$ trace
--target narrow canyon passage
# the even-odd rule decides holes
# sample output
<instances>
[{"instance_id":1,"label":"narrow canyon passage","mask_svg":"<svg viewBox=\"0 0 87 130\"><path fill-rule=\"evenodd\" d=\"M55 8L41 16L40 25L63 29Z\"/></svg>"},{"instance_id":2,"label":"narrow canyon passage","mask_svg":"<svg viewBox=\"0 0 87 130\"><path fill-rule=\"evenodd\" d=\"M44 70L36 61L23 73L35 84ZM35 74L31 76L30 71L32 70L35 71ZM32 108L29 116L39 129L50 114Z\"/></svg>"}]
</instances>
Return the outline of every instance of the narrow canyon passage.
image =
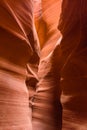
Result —
<instances>
[{"instance_id":1,"label":"narrow canyon passage","mask_svg":"<svg viewBox=\"0 0 87 130\"><path fill-rule=\"evenodd\" d=\"M87 94L87 44L87 8L87 0L72 0L74 1L66 0L21 0L21 2L18 0L0 0L0 130L87 130L87 100L86 102Z\"/></svg>"}]
</instances>

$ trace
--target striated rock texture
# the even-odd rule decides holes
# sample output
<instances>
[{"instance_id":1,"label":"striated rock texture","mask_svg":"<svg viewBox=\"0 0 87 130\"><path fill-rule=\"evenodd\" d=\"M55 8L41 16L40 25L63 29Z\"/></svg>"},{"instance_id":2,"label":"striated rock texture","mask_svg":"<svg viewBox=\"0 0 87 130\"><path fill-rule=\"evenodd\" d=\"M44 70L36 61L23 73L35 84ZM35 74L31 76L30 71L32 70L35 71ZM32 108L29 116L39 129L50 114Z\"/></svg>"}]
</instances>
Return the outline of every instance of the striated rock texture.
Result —
<instances>
[{"instance_id":1,"label":"striated rock texture","mask_svg":"<svg viewBox=\"0 0 87 130\"><path fill-rule=\"evenodd\" d=\"M32 58L35 56L36 59L40 59L37 53L39 52L38 49L37 36L35 30L33 18L33 4L32 0L21 0L21 2L18 0L17 1L11 0L0 0L0 130L32 130L31 118L31 114L29 108L29 94L27 88L25 84L26 72L26 67L25 67L27 62L31 62L32 64Z\"/></svg>"},{"instance_id":2,"label":"striated rock texture","mask_svg":"<svg viewBox=\"0 0 87 130\"><path fill-rule=\"evenodd\" d=\"M21 2L18 0L14 1L10 0L0 0L0 57L0 130L63 130L87 130L87 105L86 100L87 96L86 92L87 86L87 68L86 70L87 62L86 53L87 49L86 44L87 40L86 36L87 30L87 4L86 0L72 0L74 1L67 0L63 0L61 12L61 0L25 0L21 0ZM38 46L40 41L40 47ZM25 72L27 68L27 73Z\"/></svg>"},{"instance_id":3,"label":"striated rock texture","mask_svg":"<svg viewBox=\"0 0 87 130\"><path fill-rule=\"evenodd\" d=\"M86 90L86 83L87 85L86 76L86 60L87 62L86 53L86 34L87 26L86 28L87 17L86 15L87 11L87 7L86 0L72 0L74 1L67 0L63 0L62 9L58 28L60 31L62 35L62 39L59 46L57 43L58 38L59 39L60 35L61 34L57 35L57 40L52 39L55 33L54 34L56 28L52 28L53 22L54 24L55 18L51 19L51 14L56 11L51 12L56 1L51 6L51 2L43 0L42 3L42 15L40 13L40 19L42 17L43 23L42 21L43 28L41 31L45 32L44 34L39 32L39 37L45 37L45 40L40 38L42 47L39 67L38 72L38 76L39 80L37 85L36 86L36 92L33 99L33 129L45 130L48 129L52 130L56 129L69 130L86 130L87 128L87 115ZM61 103L58 107L61 98L62 108L61 107ZM62 120L61 117L61 113L63 107L62 118ZM54 102L56 102L57 106L55 107ZM61 126L61 120L63 121L62 125L62 129ZM49 9L48 7L47 5L49 5Z\"/></svg>"},{"instance_id":4,"label":"striated rock texture","mask_svg":"<svg viewBox=\"0 0 87 130\"><path fill-rule=\"evenodd\" d=\"M60 101L60 99L61 89L59 84L60 78L59 72L56 72L54 65L54 52L56 51L54 51L48 55L48 56L43 59L40 60L38 72L38 78L39 80L36 86L36 93L34 94L33 103L33 120L32 125L33 123L33 129L36 130L61 130L62 120L62 107Z\"/></svg>"},{"instance_id":5,"label":"striated rock texture","mask_svg":"<svg viewBox=\"0 0 87 130\"><path fill-rule=\"evenodd\" d=\"M62 116L63 123L62 130L86 130L87 128L87 85L87 68L86 70L87 62L87 19L87 1L85 0L72 0L74 1L67 0L63 0L62 9L60 20L59 28L63 36L60 46L61 47L62 55L61 57L63 66L62 65L61 74L61 83L60 83L63 93L61 96L61 100L63 108L63 118Z\"/></svg>"},{"instance_id":6,"label":"striated rock texture","mask_svg":"<svg viewBox=\"0 0 87 130\"><path fill-rule=\"evenodd\" d=\"M55 73L55 68L53 65L54 49L56 44L58 44L58 42L57 42L60 36L59 32L57 28L60 9L60 1L56 0L44 1L46 0L39 1L35 0L35 23L39 39L41 47L39 65L36 66L35 63L32 67L32 65L29 64L28 68L28 72L27 85L29 89L29 91L31 95L30 102L32 110L32 120L33 130L61 130L61 120L62 114L61 116L62 110L62 108L60 102L60 96L61 92L59 84L59 78L60 78L58 73L59 72ZM32 78L30 78L30 75L32 75ZM30 65L32 68L31 70Z\"/></svg>"}]
</instances>

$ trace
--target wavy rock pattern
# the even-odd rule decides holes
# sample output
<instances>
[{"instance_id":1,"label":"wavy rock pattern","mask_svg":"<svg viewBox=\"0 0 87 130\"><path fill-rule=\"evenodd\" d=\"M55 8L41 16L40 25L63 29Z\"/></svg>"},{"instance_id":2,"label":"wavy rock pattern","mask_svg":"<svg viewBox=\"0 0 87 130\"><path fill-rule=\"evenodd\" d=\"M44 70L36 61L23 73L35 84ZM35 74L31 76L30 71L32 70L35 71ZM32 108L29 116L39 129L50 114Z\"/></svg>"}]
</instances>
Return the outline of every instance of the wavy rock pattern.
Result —
<instances>
[{"instance_id":1,"label":"wavy rock pattern","mask_svg":"<svg viewBox=\"0 0 87 130\"><path fill-rule=\"evenodd\" d=\"M33 23L33 11L32 4L33 6L32 0L28 0L22 1L24 0L18 1L4 0L0 1L0 18L1 16L0 25L0 130L32 130L31 117L31 112L29 108L29 94L26 85L25 86L26 71L25 66L26 68L26 64L29 60L32 64L32 60L35 54L36 59L38 59L37 48L34 47L37 46L37 37L35 31L34 33L35 29Z\"/></svg>"},{"instance_id":2,"label":"wavy rock pattern","mask_svg":"<svg viewBox=\"0 0 87 130\"><path fill-rule=\"evenodd\" d=\"M87 63L87 58L86 54L87 46L87 35L86 37L87 31L87 16L85 15L87 12L87 4L86 0L80 1L82 0L74 0L72 1L68 0L64 0L63 3L62 7L62 11L60 19L59 29L60 29L63 36L62 40L60 45L61 45L62 54L61 58L63 61L63 65L61 73L62 79L60 84L63 91L63 94L61 95L62 99L61 100L63 107L63 123L62 130L86 130L87 128L87 105L86 100L87 96L87 82L86 77L87 73L86 69ZM72 9L71 7L72 5Z\"/></svg>"},{"instance_id":3,"label":"wavy rock pattern","mask_svg":"<svg viewBox=\"0 0 87 130\"><path fill-rule=\"evenodd\" d=\"M0 57L0 130L87 130L87 110L86 95L87 83L86 79L87 71L86 67L87 65L86 61L87 61L86 55L87 47L86 48L87 20L86 16L87 10L87 0L72 0L74 1L67 0L63 0L61 12L61 0L34 0L34 7L32 0L23 0L19 1L5 0L0 0ZM41 50L39 49L41 45Z\"/></svg>"},{"instance_id":4,"label":"wavy rock pattern","mask_svg":"<svg viewBox=\"0 0 87 130\"><path fill-rule=\"evenodd\" d=\"M52 51L54 47L55 49L56 42L58 45L58 40L60 36L58 29L57 30L58 22L59 14L57 14L60 12L60 1L53 0L49 1L42 0L41 2L39 1L34 1L37 2L37 7L40 6L39 10L38 8L38 11L36 7L35 13L35 17L36 27L38 35L40 41L41 47L42 48L40 54L40 60L37 73L38 81L36 85L36 92L34 89L32 96L34 98L31 98L32 102L33 118L32 122L33 126L33 130L61 130L61 112L60 95L61 91L59 87L59 76L57 81L55 73L55 69L53 66L54 62L53 64L54 51ZM56 10L53 9L56 8ZM57 13L54 12L59 12ZM54 20L53 18L54 15ZM49 9L48 7L49 5Z\"/></svg>"},{"instance_id":5,"label":"wavy rock pattern","mask_svg":"<svg viewBox=\"0 0 87 130\"><path fill-rule=\"evenodd\" d=\"M55 91L55 84L54 82L52 87L51 81L55 81L55 79L59 76L61 79L61 81L57 83L60 84L61 90L62 88L61 102L63 107L62 118L63 123L62 126L62 130L77 130L81 129L82 130L86 130L87 128L87 115L86 108L87 110L86 99L86 60L87 62L86 53L86 29L87 31L86 24L87 20L86 15L87 10L86 12L87 5L85 0L83 1L79 1L73 0L75 1L65 0L63 1L62 10L59 25L58 27L61 32L63 37L59 46L58 46L54 49L56 43L56 39L52 41L54 29L52 26L56 18L52 19L51 10L55 3L51 5L51 2L43 0L42 3L42 17L45 24L45 31L47 35L43 36L45 37L45 41L43 42L43 46L41 52L41 59L39 67L39 71L38 73L40 77L39 82L37 85L37 93L35 99L36 104L34 104L38 107L33 109L36 111L40 109L40 111L38 111L39 115L35 115L34 114L35 118L39 117L39 124L37 120L36 126L41 129L41 126L43 126L42 129L58 129L58 126L52 128L52 124L48 123L50 125L46 126L47 122L43 123L40 124L41 120L41 115L44 115L43 114L39 112L42 110L41 107L36 99L38 94L41 101L40 95L41 97L43 94L43 98L45 98L45 94L48 98L50 92L51 86ZM51 103L52 107L54 107L53 111L56 110L53 104ZM54 119L51 114L50 118L50 113L49 115L50 119ZM44 103L48 108L48 106L45 101L42 105L42 107ZM48 109L44 108L43 112L44 114L46 110ZM45 115L45 122L48 118ZM52 72L53 69L57 72ZM44 116L42 116L43 121L44 120ZM52 121L48 121L52 123L54 122ZM52 70L51 66L51 64L53 68ZM56 97L52 98L50 101ZM54 74L52 76L51 73L52 73ZM48 7L47 5L49 5L49 9ZM48 49L51 48L52 46L52 49ZM51 34L49 33L52 32ZM40 33L39 36L40 38ZM53 47L52 45L53 42ZM60 45L60 50L59 48ZM54 79L52 78L55 77ZM40 88L40 93L39 91ZM50 78L49 77L50 74Z\"/></svg>"}]
</instances>

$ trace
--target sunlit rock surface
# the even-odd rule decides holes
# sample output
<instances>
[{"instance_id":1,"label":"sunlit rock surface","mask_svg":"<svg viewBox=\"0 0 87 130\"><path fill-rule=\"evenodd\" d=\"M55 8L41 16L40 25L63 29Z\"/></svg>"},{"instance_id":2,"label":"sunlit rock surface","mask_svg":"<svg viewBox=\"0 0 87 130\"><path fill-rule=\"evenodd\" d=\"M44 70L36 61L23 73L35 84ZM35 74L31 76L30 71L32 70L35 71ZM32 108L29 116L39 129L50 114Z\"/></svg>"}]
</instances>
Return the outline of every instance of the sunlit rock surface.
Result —
<instances>
[{"instance_id":1,"label":"sunlit rock surface","mask_svg":"<svg viewBox=\"0 0 87 130\"><path fill-rule=\"evenodd\" d=\"M87 74L86 70L87 63L86 52L87 50L86 45L87 21L86 17L87 9L87 0L72 0L74 1L67 0L63 0L62 11L61 10L61 0L34 0L34 6L33 6L32 0L25 0L18 1L6 0L2 0L0 3L0 60L0 130L63 130L87 130L87 105L86 100L87 96L86 92L87 80L86 82ZM33 15L33 7L34 7L34 18ZM26 64L27 66L27 74L26 71ZM61 11L61 16L59 15ZM40 47L38 46L40 42ZM40 59L38 58L40 54Z\"/></svg>"},{"instance_id":2,"label":"sunlit rock surface","mask_svg":"<svg viewBox=\"0 0 87 130\"><path fill-rule=\"evenodd\" d=\"M24 0L26 1L21 0L21 2L19 1L3 0L1 1L0 2L0 19L1 17L0 24L0 130L32 130L31 115L29 107L29 93L27 88L25 84L26 74L26 63L30 61L31 63L32 61L32 56L33 58L35 53L35 58L38 59L38 57L37 52L38 48L33 46L37 46L37 38L35 30L33 23L33 6L32 0Z\"/></svg>"},{"instance_id":3,"label":"sunlit rock surface","mask_svg":"<svg viewBox=\"0 0 87 130\"><path fill-rule=\"evenodd\" d=\"M55 74L57 79L59 75L60 77L60 86L62 90L61 99L63 110L62 115L63 113L62 119L63 123L62 126L62 130L86 130L87 128L87 114L86 109L87 111L86 94L86 83L87 85L86 76L86 60L87 62L86 53L86 20L86 9L87 7L86 0L83 1L79 0L80 1L73 0L75 1L65 0L63 1L61 17L60 18L60 22L58 27L62 34L62 39L60 45L60 50L58 45L54 51L54 49L56 43L54 39L53 40L51 39L54 33L53 32L51 22L54 22L55 18L50 20L52 12L50 11L51 7L56 4L52 4L51 6L51 2L42 0L42 4L42 17L43 23L42 21L43 29L40 31L46 32L48 32L43 34L39 32L39 37L41 36L45 37L45 40L40 38L42 48L41 53L41 58L39 66L39 70L38 72L40 79L38 84L37 85L37 93L35 97L35 103L33 114L36 119L37 120L35 125L40 129L52 129L52 123L48 126L46 126L46 124L48 122L41 121L41 115L44 115L41 113L41 106L43 106L43 104L48 107L47 103L46 102L41 104L40 103L38 103L37 96L37 94L41 101L40 95L41 93L41 96L46 97L46 93L48 98L50 96L47 94L51 92L47 89L53 86L50 81L47 72L52 76L50 78L52 82L52 77L54 77L50 74L52 71L51 66L53 63L53 67L56 72L54 73ZM53 60L48 60L52 58L52 54L54 54L53 56ZM46 107L43 111L45 111L44 114L47 110ZM50 52L52 52L50 57L49 59L49 56ZM59 38L61 34L59 34L57 38ZM39 109L37 106L38 106L38 104L40 104ZM44 120L44 116L42 116L43 121ZM54 118L51 115L51 117L53 120ZM49 115L48 117L50 117L49 111L48 113ZM51 102L52 107L54 106ZM45 121L46 121L46 115L45 117ZM56 129L59 127L57 127L53 129ZM49 9L48 7L47 5L49 5ZM40 93L39 89L41 89ZM36 116L35 114L34 112L36 112ZM53 79L54 82L56 81ZM36 118L39 117L39 119ZM41 14L40 17L41 19ZM51 98L54 99L56 98Z\"/></svg>"},{"instance_id":4,"label":"sunlit rock surface","mask_svg":"<svg viewBox=\"0 0 87 130\"><path fill-rule=\"evenodd\" d=\"M60 14L61 8L61 1L59 0L50 0L52 1L39 0L39 1L37 0L36 2L38 6L39 3L39 7L37 6L39 9L35 8L36 9L35 12L36 12L35 15L35 19L36 27L38 35L40 42L41 47L42 49L41 58L46 56L52 51L60 35L60 34L57 28ZM46 47L46 52L45 50Z\"/></svg>"},{"instance_id":5,"label":"sunlit rock surface","mask_svg":"<svg viewBox=\"0 0 87 130\"><path fill-rule=\"evenodd\" d=\"M58 40L60 36L60 34L57 28L60 11L60 1L53 1L55 0L47 1L43 0L41 1L35 1L36 7L40 7L35 9L35 22L38 35L40 42L41 47L40 56L40 60L37 73L38 81L36 85L36 92L34 91L31 101L32 99L32 118L33 118L32 122L33 126L33 130L61 130L61 115L62 111L60 101L60 97L61 91L59 85L59 77L55 77L60 75L56 73L56 76L55 73L55 69L53 66L54 63L53 62L54 51L55 46L58 42Z\"/></svg>"}]
</instances>

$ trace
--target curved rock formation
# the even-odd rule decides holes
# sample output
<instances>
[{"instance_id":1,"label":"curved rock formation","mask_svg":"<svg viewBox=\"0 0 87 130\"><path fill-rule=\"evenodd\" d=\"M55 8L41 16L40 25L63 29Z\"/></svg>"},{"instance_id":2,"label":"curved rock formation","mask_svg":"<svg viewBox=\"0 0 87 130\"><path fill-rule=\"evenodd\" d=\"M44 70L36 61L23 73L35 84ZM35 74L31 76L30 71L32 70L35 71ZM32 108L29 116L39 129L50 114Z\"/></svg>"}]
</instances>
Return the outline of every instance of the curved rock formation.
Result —
<instances>
[{"instance_id":1,"label":"curved rock formation","mask_svg":"<svg viewBox=\"0 0 87 130\"><path fill-rule=\"evenodd\" d=\"M87 48L87 35L86 37L87 31L87 15L86 17L87 11L87 4L86 0L74 0L72 1L68 0L64 0L63 3L62 7L62 11L60 21L59 28L63 36L60 46L61 47L62 55L61 57L63 62L63 65L61 73L61 84L60 84L63 91L63 93L61 97L62 98L61 100L63 107L63 123L62 130L86 130L87 128L87 105L86 101L87 95L87 68L86 70L87 62L87 52L86 54Z\"/></svg>"},{"instance_id":2,"label":"curved rock formation","mask_svg":"<svg viewBox=\"0 0 87 130\"><path fill-rule=\"evenodd\" d=\"M38 54L37 41L37 37L35 31L33 19L33 5L32 0L21 0L21 2L18 0L19 1L5 0L0 0L0 18L1 16L0 25L0 130L32 130L31 118L31 114L29 108L29 94L27 88L25 84L26 72L26 63L30 61L32 64L32 59L35 54L36 59L39 59Z\"/></svg>"},{"instance_id":3,"label":"curved rock formation","mask_svg":"<svg viewBox=\"0 0 87 130\"><path fill-rule=\"evenodd\" d=\"M37 31L41 46L40 59L40 60L36 75L37 83L35 89L33 89L33 91L31 101L32 110L33 118L32 122L33 126L33 130L61 130L61 112L62 110L60 102L60 95L61 91L59 85L59 77L58 80L56 79L57 73L55 76L55 69L53 66L54 62L53 64L54 51L53 51L58 40L60 36L59 32L57 28L58 24L58 20L59 16L58 14L60 12L60 1L50 0L52 1L47 1L43 0L41 1L37 1L35 0L37 7L39 7L39 9L36 8L35 13L35 19L36 27ZM56 8L56 10L53 9ZM32 67L35 68L35 67L36 66ZM59 12L57 13L55 12ZM30 70L29 68L28 70ZM33 86L32 84L31 86ZM30 71L29 72L30 74Z\"/></svg>"}]
</instances>

